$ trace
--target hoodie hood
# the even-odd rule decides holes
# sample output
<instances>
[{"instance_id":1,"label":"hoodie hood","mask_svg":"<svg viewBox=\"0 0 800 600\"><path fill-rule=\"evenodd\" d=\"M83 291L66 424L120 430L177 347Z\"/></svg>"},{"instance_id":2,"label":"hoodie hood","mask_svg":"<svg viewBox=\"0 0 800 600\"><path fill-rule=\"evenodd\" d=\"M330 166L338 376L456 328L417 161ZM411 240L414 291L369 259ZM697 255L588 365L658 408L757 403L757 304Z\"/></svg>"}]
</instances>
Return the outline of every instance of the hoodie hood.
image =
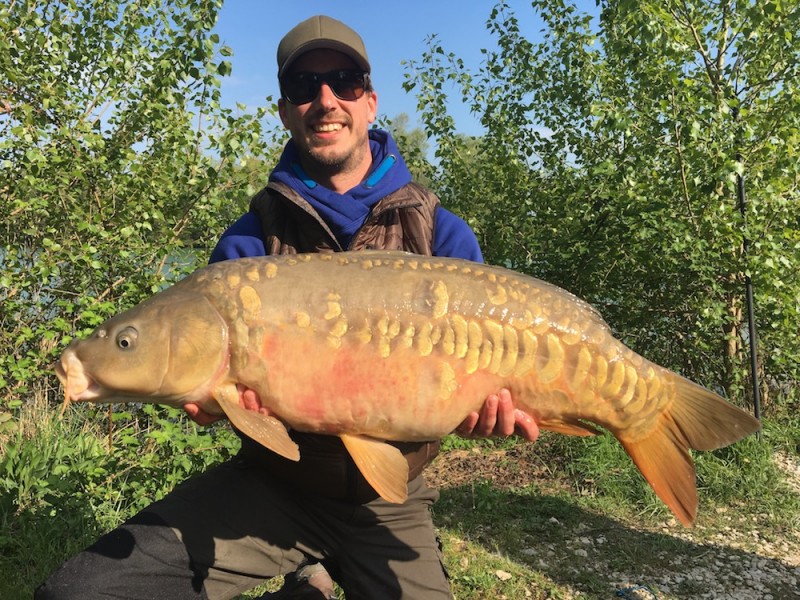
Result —
<instances>
[{"instance_id":1,"label":"hoodie hood","mask_svg":"<svg viewBox=\"0 0 800 600\"><path fill-rule=\"evenodd\" d=\"M372 167L367 177L358 185L342 194L329 189L312 180L302 169L298 152L292 139L288 141L279 162L268 180L285 184L301 195L317 212L328 225L343 248L348 248L352 238L364 222L373 206L380 200L411 182L412 176L401 156L393 137L386 130L374 129L368 132L372 158Z\"/></svg>"}]
</instances>

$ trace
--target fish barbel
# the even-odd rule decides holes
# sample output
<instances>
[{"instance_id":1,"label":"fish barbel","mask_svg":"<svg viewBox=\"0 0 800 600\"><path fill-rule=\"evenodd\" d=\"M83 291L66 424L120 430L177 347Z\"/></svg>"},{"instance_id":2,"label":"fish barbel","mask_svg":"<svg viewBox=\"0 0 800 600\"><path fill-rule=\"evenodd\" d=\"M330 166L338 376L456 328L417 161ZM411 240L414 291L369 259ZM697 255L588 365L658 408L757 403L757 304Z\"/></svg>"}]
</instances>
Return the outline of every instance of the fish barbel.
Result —
<instances>
[{"instance_id":1,"label":"fish barbel","mask_svg":"<svg viewBox=\"0 0 800 600\"><path fill-rule=\"evenodd\" d=\"M506 269L451 258L429 257L384 251L246 258L211 264L98 327L89 338L70 343L55 369L65 388L65 402L154 402L178 407L192 401L211 414L226 415L236 428L282 456L298 461L299 451L286 429L339 436L370 485L387 501L403 502L407 495L407 463L399 450L385 441L433 441L451 432L493 392L508 387L516 407L535 419L540 428L573 435L591 435L604 427L618 439L658 495L685 526L694 523L698 505L694 467L689 450L709 450L728 445L759 429L759 421L714 393L638 355L615 338L595 308L562 289ZM262 411L248 411L239 404L238 383L255 390L261 399Z\"/></svg>"}]
</instances>

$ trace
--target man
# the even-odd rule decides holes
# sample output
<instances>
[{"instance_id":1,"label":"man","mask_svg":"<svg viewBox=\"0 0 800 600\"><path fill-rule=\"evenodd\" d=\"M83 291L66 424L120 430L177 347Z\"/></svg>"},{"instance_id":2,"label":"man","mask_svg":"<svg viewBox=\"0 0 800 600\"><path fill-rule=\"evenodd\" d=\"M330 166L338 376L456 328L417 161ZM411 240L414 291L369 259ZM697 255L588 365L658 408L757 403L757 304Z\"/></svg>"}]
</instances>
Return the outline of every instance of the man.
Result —
<instances>
[{"instance_id":1,"label":"man","mask_svg":"<svg viewBox=\"0 0 800 600\"><path fill-rule=\"evenodd\" d=\"M37 598L230 598L275 575L288 574L286 585L273 598L331 598L333 591L331 576L339 582L349 600L383 598L430 599L451 597L428 507L439 495L426 485L420 473L438 451L438 442L396 444L409 460L409 500L400 506L383 501L365 481L337 437L292 432L302 457L297 463L282 458L242 435L242 452L235 458L183 484L61 567L37 592ZM389 133L369 129L377 114L377 96L370 83L370 64L361 38L346 25L323 15L299 23L283 39L278 47L279 113L292 136L266 188L251 200L251 210L227 230L212 253L211 261L266 254L382 248L482 260L474 233L462 220L440 207L434 194L414 183ZM539 435L535 421L513 407L508 390L500 390L457 429L464 436L510 435L516 430L532 441ZM246 408L257 411L261 405L254 391L242 388L240 402ZM192 403L185 410L198 423L207 424L215 420Z\"/></svg>"}]
</instances>

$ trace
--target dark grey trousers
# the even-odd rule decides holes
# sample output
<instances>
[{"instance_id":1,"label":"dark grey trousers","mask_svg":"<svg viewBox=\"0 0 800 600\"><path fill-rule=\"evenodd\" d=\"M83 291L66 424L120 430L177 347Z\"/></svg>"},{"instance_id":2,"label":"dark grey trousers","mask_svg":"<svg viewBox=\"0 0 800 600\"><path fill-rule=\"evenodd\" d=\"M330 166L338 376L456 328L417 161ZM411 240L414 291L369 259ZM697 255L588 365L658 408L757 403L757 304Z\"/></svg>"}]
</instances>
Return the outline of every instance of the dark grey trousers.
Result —
<instances>
[{"instance_id":1,"label":"dark grey trousers","mask_svg":"<svg viewBox=\"0 0 800 600\"><path fill-rule=\"evenodd\" d=\"M214 600L231 598L275 576L292 572L306 561L322 561L349 600L400 599L407 600L452 599L429 509L439 495L419 477L409 483L409 500L403 505L390 504L379 498L366 504L353 504L291 490L245 458L238 457L188 481L62 565L36 592L35 600L116 599Z\"/></svg>"}]
</instances>

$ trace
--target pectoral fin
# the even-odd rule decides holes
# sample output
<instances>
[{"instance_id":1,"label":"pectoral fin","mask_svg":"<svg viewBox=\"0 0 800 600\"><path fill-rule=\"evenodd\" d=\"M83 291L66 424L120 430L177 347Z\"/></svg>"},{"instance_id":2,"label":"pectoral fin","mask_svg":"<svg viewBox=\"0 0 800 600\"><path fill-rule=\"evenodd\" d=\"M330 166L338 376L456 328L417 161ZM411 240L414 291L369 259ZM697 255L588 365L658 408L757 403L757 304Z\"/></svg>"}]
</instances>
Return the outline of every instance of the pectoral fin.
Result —
<instances>
[{"instance_id":1,"label":"pectoral fin","mask_svg":"<svg viewBox=\"0 0 800 600\"><path fill-rule=\"evenodd\" d=\"M367 481L379 495L387 501L399 504L405 502L408 496L408 463L399 449L385 442L376 439L363 436L345 434L340 436L345 446L361 472Z\"/></svg>"},{"instance_id":2,"label":"pectoral fin","mask_svg":"<svg viewBox=\"0 0 800 600\"><path fill-rule=\"evenodd\" d=\"M291 460L298 461L300 457L299 449L296 443L291 439L285 426L276 418L242 408L239 403L239 394L234 384L221 386L214 390L214 397L233 425L243 433L279 455Z\"/></svg>"}]
</instances>

